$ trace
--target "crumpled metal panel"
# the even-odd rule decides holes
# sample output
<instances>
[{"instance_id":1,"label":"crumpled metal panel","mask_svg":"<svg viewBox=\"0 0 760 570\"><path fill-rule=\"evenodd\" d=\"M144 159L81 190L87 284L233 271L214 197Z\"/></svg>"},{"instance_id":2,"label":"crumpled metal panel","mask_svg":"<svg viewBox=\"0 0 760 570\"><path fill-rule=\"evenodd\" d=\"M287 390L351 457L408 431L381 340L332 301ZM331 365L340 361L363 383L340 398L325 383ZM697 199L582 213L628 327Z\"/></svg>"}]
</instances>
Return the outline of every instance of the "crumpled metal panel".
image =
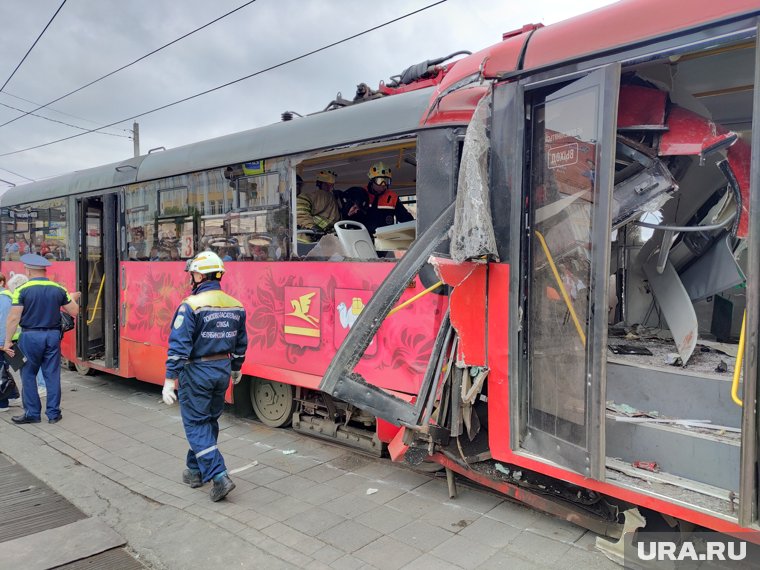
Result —
<instances>
[{"instance_id":1,"label":"crumpled metal panel","mask_svg":"<svg viewBox=\"0 0 760 570\"><path fill-rule=\"evenodd\" d=\"M643 270L649 282L654 297L659 306L671 332L679 354L684 365L685 365L693 353L697 343L698 335L698 323L693 304L673 265L668 260L661 274L657 269L658 255L652 255L643 266Z\"/></svg>"},{"instance_id":2,"label":"crumpled metal panel","mask_svg":"<svg viewBox=\"0 0 760 570\"><path fill-rule=\"evenodd\" d=\"M702 151L704 142L728 131L712 121L685 109L678 107L674 107L669 114L667 121L668 131L662 135L659 150L660 156L681 155L700 155ZM726 151L729 164L738 184L742 200L742 207L736 233L737 237L743 238L747 237L748 233L751 152L750 146L740 138Z\"/></svg>"},{"instance_id":3,"label":"crumpled metal panel","mask_svg":"<svg viewBox=\"0 0 760 570\"><path fill-rule=\"evenodd\" d=\"M700 257L684 271L681 274L681 280L691 300L695 302L727 290L744 282L746 278L737 263L730 245L731 237L727 234L712 245L709 250Z\"/></svg>"},{"instance_id":4,"label":"crumpled metal panel","mask_svg":"<svg viewBox=\"0 0 760 570\"><path fill-rule=\"evenodd\" d=\"M670 192L679 189L670 172L661 161L655 159L650 167L616 185L613 192L612 215L612 228L614 229L627 222L632 216L645 212L651 212L659 210L670 197Z\"/></svg>"},{"instance_id":5,"label":"crumpled metal panel","mask_svg":"<svg viewBox=\"0 0 760 570\"><path fill-rule=\"evenodd\" d=\"M488 267L485 263L476 261L460 263L445 258L433 257L430 261L443 282L452 287L450 298L450 315L452 324L459 336L457 359L458 364L472 366L486 366L486 312Z\"/></svg>"},{"instance_id":6,"label":"crumpled metal panel","mask_svg":"<svg viewBox=\"0 0 760 570\"><path fill-rule=\"evenodd\" d=\"M686 109L676 106L671 109L667 119L668 131L662 134L658 153L662 156L687 155L700 155L704 141L726 131L712 121Z\"/></svg>"}]
</instances>

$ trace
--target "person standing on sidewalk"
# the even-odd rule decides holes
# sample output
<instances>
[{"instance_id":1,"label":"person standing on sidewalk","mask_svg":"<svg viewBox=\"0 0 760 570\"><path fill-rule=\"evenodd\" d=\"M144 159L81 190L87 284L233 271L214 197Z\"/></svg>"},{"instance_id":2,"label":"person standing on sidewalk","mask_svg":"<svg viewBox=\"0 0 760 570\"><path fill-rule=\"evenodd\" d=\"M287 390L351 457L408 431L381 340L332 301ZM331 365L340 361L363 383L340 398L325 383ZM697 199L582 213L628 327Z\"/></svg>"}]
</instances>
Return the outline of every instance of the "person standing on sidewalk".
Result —
<instances>
[{"instance_id":1,"label":"person standing on sidewalk","mask_svg":"<svg viewBox=\"0 0 760 570\"><path fill-rule=\"evenodd\" d=\"M8 281L7 285L9 296L8 294L9 299L12 299L12 294L15 289L27 282L29 279L25 274L14 274ZM42 369L41 367L37 374L36 378L38 394L41 397L46 396L46 384L43 376ZM21 330L18 328L12 339L15 343L19 339ZM3 324L2 330L4 331L4 327L7 317L7 312L5 316L0 313L0 318ZM0 335L0 339L5 339L4 333Z\"/></svg>"},{"instance_id":2,"label":"person standing on sidewalk","mask_svg":"<svg viewBox=\"0 0 760 570\"><path fill-rule=\"evenodd\" d=\"M15 381L9 371L9 365L4 354L0 354L0 412L4 411L8 411L11 404L10 400L18 401L19 395ZM6 278L4 274L0 272L0 338L5 339L5 325L12 303L12 296L10 291L6 287Z\"/></svg>"},{"instance_id":3,"label":"person standing on sidewalk","mask_svg":"<svg viewBox=\"0 0 760 570\"><path fill-rule=\"evenodd\" d=\"M162 395L165 404L172 405L177 399L175 389L179 380L179 405L187 440L190 445L182 478L184 482L194 489L213 479L210 497L213 502L221 500L236 486L228 476L223 456L216 446L219 430L218 421L224 407L224 398L231 378L235 385L240 381L247 346L246 313L241 303L221 290L220 281L225 271L223 261L212 251L204 251L188 261L185 270L191 277L192 295L183 300L175 313L170 334L165 379Z\"/></svg>"},{"instance_id":4,"label":"person standing on sidewalk","mask_svg":"<svg viewBox=\"0 0 760 570\"><path fill-rule=\"evenodd\" d=\"M12 357L15 353L12 347L12 335L20 323L22 331L18 346L28 360L21 369L22 381L22 401L25 413L11 419L16 424L40 423L41 405L35 378L41 367L47 384L46 414L50 423L57 423L62 417L60 406L61 321L60 312L61 308L74 318L78 314L79 306L74 299L78 294L70 295L63 286L48 279L45 272L52 262L37 254L26 254L21 257L30 279L13 292L11 310L6 323L4 352Z\"/></svg>"}]
</instances>

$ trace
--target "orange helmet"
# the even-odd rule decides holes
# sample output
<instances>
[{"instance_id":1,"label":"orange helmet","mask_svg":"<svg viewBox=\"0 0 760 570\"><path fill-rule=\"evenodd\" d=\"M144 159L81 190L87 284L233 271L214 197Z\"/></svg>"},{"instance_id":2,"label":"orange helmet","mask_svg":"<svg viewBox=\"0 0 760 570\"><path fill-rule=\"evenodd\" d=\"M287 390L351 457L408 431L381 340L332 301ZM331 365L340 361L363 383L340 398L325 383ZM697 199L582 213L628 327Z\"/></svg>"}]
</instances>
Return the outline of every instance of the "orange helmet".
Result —
<instances>
[{"instance_id":1,"label":"orange helmet","mask_svg":"<svg viewBox=\"0 0 760 570\"><path fill-rule=\"evenodd\" d=\"M328 170L320 170L315 179L319 182L325 182L331 184L335 184L337 175L334 171Z\"/></svg>"}]
</instances>

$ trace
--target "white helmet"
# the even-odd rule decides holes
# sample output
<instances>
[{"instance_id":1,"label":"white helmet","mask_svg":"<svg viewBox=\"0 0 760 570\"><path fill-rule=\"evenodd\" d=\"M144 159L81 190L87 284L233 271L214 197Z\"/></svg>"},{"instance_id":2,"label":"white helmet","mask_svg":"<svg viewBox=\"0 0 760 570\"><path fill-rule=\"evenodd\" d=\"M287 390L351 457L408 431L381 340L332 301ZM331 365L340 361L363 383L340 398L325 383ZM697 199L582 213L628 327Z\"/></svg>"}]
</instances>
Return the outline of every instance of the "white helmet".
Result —
<instances>
[{"instance_id":1,"label":"white helmet","mask_svg":"<svg viewBox=\"0 0 760 570\"><path fill-rule=\"evenodd\" d=\"M206 275L210 275L215 274L216 278L220 278L225 271L222 259L215 253L211 251L203 251L198 254L187 262L185 270L187 272L195 272Z\"/></svg>"}]
</instances>

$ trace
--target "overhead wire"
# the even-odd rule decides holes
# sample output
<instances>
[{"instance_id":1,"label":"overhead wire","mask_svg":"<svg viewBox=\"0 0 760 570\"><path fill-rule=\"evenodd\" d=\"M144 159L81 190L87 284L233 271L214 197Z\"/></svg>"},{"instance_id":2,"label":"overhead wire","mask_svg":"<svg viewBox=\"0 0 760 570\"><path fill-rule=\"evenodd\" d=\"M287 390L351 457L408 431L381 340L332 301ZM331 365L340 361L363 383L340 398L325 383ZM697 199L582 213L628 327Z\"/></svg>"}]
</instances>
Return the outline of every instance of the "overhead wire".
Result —
<instances>
[{"instance_id":1,"label":"overhead wire","mask_svg":"<svg viewBox=\"0 0 760 570\"><path fill-rule=\"evenodd\" d=\"M49 121L84 131L90 132L86 127L82 127L74 124L37 114L33 112L30 112L25 114L41 118ZM130 139L133 138L127 135L106 132L97 129L96 133L99 134L117 137L121 137ZM0 102L0 106L1 106L24 113L24 110Z\"/></svg>"},{"instance_id":2,"label":"overhead wire","mask_svg":"<svg viewBox=\"0 0 760 570\"><path fill-rule=\"evenodd\" d=\"M81 120L95 124L95 121L70 113L61 110L57 108L47 107L48 110L56 113L70 117L76 119ZM17 95L5 90L1 94L33 105L44 106L37 102L33 100L23 97Z\"/></svg>"},{"instance_id":3,"label":"overhead wire","mask_svg":"<svg viewBox=\"0 0 760 570\"><path fill-rule=\"evenodd\" d=\"M251 78L284 66L367 34L429 9L446 2L448 0L438 0L438 1L360 32L274 65L268 67L237 79L184 98L129 117L121 119L91 130L48 142L21 149L0 154L0 158L48 146L69 140L128 121L148 115L153 113L208 94Z\"/></svg>"},{"instance_id":4,"label":"overhead wire","mask_svg":"<svg viewBox=\"0 0 760 570\"><path fill-rule=\"evenodd\" d=\"M249 1L203 25L153 50L129 63L122 66L98 78L40 106L30 111L26 112L22 111L23 114L5 122L0 124L0 128L12 123L31 114L87 88L133 65L198 32L229 16L255 2L257 0L249 0Z\"/></svg>"},{"instance_id":5,"label":"overhead wire","mask_svg":"<svg viewBox=\"0 0 760 570\"><path fill-rule=\"evenodd\" d=\"M3 167L0 167L0 170L2 170L20 178L22 178L28 181L34 182L36 180L15 172Z\"/></svg>"},{"instance_id":6,"label":"overhead wire","mask_svg":"<svg viewBox=\"0 0 760 570\"><path fill-rule=\"evenodd\" d=\"M63 0L63 1L56 11L45 26L21 60L8 78L3 84L0 88L0 92L4 89L24 62L33 49L56 17L65 4L67 0Z\"/></svg>"},{"instance_id":7,"label":"overhead wire","mask_svg":"<svg viewBox=\"0 0 760 570\"><path fill-rule=\"evenodd\" d=\"M46 110L65 116L90 123L97 124L95 121L54 108L47 106ZM37 102L14 94L6 90L1 94L37 106L41 107L45 106ZM22 113L26 113L26 110L16 108L10 105L0 103L0 104ZM47 120L50 118L42 115L41 115L33 115ZM125 132L131 132L131 129L116 129ZM28 113L34 114L34 109Z\"/></svg>"}]
</instances>

